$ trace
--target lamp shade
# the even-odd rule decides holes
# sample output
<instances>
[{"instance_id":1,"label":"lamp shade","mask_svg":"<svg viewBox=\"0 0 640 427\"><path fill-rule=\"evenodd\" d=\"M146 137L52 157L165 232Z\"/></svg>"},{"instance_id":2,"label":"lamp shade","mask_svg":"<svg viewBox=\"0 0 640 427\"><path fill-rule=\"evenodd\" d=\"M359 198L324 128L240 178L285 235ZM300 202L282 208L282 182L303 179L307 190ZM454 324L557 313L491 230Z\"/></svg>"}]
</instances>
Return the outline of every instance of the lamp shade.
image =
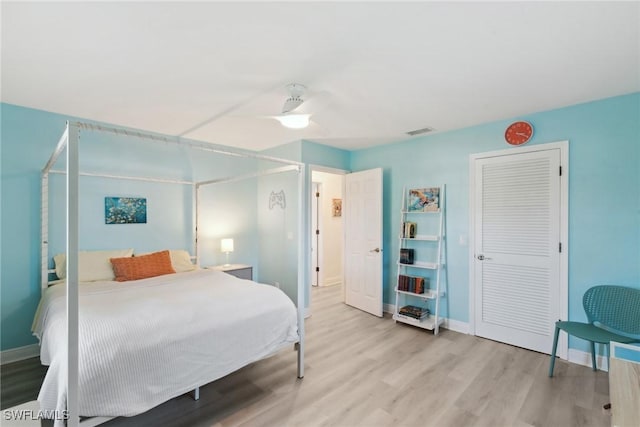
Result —
<instances>
[{"instance_id":1,"label":"lamp shade","mask_svg":"<svg viewBox=\"0 0 640 427\"><path fill-rule=\"evenodd\" d=\"M227 252L225 253L233 252L234 250L234 244L233 239L229 238L225 239L221 239L221 252Z\"/></svg>"}]
</instances>

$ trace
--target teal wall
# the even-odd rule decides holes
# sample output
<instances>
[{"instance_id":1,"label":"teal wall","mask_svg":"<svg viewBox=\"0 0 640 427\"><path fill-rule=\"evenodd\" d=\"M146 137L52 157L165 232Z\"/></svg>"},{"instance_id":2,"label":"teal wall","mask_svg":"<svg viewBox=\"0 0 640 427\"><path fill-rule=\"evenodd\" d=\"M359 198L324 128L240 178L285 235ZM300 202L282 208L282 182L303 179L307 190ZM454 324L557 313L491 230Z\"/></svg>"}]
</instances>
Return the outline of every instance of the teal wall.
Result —
<instances>
[{"instance_id":1,"label":"teal wall","mask_svg":"<svg viewBox=\"0 0 640 427\"><path fill-rule=\"evenodd\" d=\"M291 171L283 173L264 176L259 179L257 196L258 206L256 211L259 240L258 281L271 284L277 284L291 299L297 306L298 290L298 269L304 267L299 265L298 260L299 232L298 228L299 208L298 172ZM270 203L270 198L272 193L278 196L278 203Z\"/></svg>"},{"instance_id":2,"label":"teal wall","mask_svg":"<svg viewBox=\"0 0 640 427\"><path fill-rule=\"evenodd\" d=\"M41 171L54 149L63 131L66 121L76 118L1 103L1 199L0 344L2 350L28 345L37 342L29 331L40 296L40 243ZM181 248L194 252L195 209L192 186L90 177L80 177L80 248L87 250L124 248L134 248L136 252ZM189 150L173 144L165 144L81 130L80 157L81 170L192 181L232 176L255 170L257 163L255 159L234 158L201 151ZM254 264L257 260L256 223L256 183L253 179L232 184L220 184L206 189L214 195L201 221L208 234L201 235L203 265L223 263L224 258L219 249L219 238L233 236L236 240L232 261ZM104 196L135 196L147 198L147 224L105 225L104 220ZM50 178L50 256L65 250L65 201L64 176L52 174ZM61 158L54 169L64 169L64 162ZM229 206L234 213L229 219Z\"/></svg>"},{"instance_id":3,"label":"teal wall","mask_svg":"<svg viewBox=\"0 0 640 427\"><path fill-rule=\"evenodd\" d=\"M301 161L309 165L321 166L348 171L350 168L350 160L351 156L349 151L344 150L308 141L301 141Z\"/></svg>"},{"instance_id":4,"label":"teal wall","mask_svg":"<svg viewBox=\"0 0 640 427\"><path fill-rule=\"evenodd\" d=\"M79 245L82 250L93 250L127 248L133 248L139 253L163 249L185 249L193 253L194 247L192 186L116 180L93 177L82 177L79 186L79 210L81 214L79 220ZM50 177L49 222L50 226L49 239L49 257L66 251L66 230L64 226L66 219L65 175L52 175ZM105 224L104 197L144 197L147 202L147 224L125 224L121 225ZM33 242L39 254L39 236Z\"/></svg>"},{"instance_id":5,"label":"teal wall","mask_svg":"<svg viewBox=\"0 0 640 427\"><path fill-rule=\"evenodd\" d=\"M309 210L311 194L311 180L310 165L322 166L337 169L348 170L350 161L350 152L309 141L297 141L262 151L261 154L278 157L303 163L305 164L305 172L303 178L303 193L302 218L304 230L309 230L310 216ZM305 307L309 307L310 299L310 283L308 283L309 273L309 254L306 252L301 265L297 265L297 256L292 253L286 261L279 258L278 252L270 251L268 245L261 244L260 261L260 271L266 273L258 278L269 283L276 280L273 271L269 264L274 263L280 267L281 274L285 277L297 277L298 269L302 267L306 285ZM271 178L262 181L263 186L258 193L259 198L271 188L276 188ZM259 222L259 228L265 233L270 220L261 218ZM303 247L310 248L309 232L303 234ZM294 218L291 213L288 218L291 225ZM294 192L297 187L290 187L290 192ZM299 196L295 194L295 201ZM271 214L265 218L271 218ZM278 246L276 240L272 240Z\"/></svg>"},{"instance_id":6,"label":"teal wall","mask_svg":"<svg viewBox=\"0 0 640 427\"><path fill-rule=\"evenodd\" d=\"M200 191L200 215L199 238L200 262L201 266L208 266L224 264L227 262L227 254L220 251L220 240L226 238L232 238L234 242L234 251L229 254L229 263L238 264L246 264L254 266L254 275L258 273L256 266L258 259L258 246L256 242L257 230L256 216L257 202L255 195L257 190L256 178L251 178L240 181L203 186Z\"/></svg>"},{"instance_id":7,"label":"teal wall","mask_svg":"<svg viewBox=\"0 0 640 427\"><path fill-rule=\"evenodd\" d=\"M469 233L469 154L509 148L503 140L504 129L514 120L525 119L533 124L535 133L529 145L569 140L569 319L585 320L581 299L586 289L595 284L617 284L640 287L640 92L628 95L528 115L468 128L419 137L409 141L352 152L351 169L356 171L379 167L384 168L384 244L387 249L384 258L384 301L394 303L393 285L396 275L395 261L398 248L399 209L403 186L423 186L447 184L447 218L449 295L446 305L450 319L469 322L469 283L468 246L459 244L460 235L468 241ZM587 348L581 343L571 339L571 348Z\"/></svg>"},{"instance_id":8,"label":"teal wall","mask_svg":"<svg viewBox=\"0 0 640 427\"><path fill-rule=\"evenodd\" d=\"M30 328L34 312L39 300L40 287L39 283L40 271L38 266L40 247L39 231L40 205L40 171L57 142L53 140L53 146L41 142L52 137L48 134L62 132L64 128L64 120L44 112L36 111L28 111L1 104L1 144L2 148L1 171L2 196L0 209L2 213L1 235L2 257L1 261L0 294L1 325L0 349L24 346L35 342L30 333Z\"/></svg>"},{"instance_id":9,"label":"teal wall","mask_svg":"<svg viewBox=\"0 0 640 427\"><path fill-rule=\"evenodd\" d=\"M404 186L447 184L447 215L449 294L445 309L449 318L468 323L469 293L468 247L459 243L459 237L469 238L469 154L509 148L503 141L504 128L515 119L526 119L535 126L535 134L530 145L569 139L570 149L569 198L569 315L571 320L585 320L580 299L586 289L595 283L614 283L640 287L640 93L636 93L447 132L437 133L390 145L350 152L307 141L299 141L261 152L264 154L331 168L356 171L379 167L384 169L384 302L394 304L395 257L398 247L399 207ZM29 328L39 297L40 171L53 149L68 117L1 103L1 252L0 290L1 350L35 343ZM258 279L291 282L301 267L308 276L308 259L302 267L297 264L297 252L287 243L279 251L269 251L270 241L292 230L296 241L295 215L287 213L286 219L263 216L266 195L272 190L285 189L292 194L287 203L296 203L294 174L279 179L259 178L209 189L213 196L208 207L215 213L208 216L202 243L205 250L203 264L218 264L225 258L219 251L219 239L225 237L237 239L231 262L255 264ZM135 174L166 172L176 178L201 179L236 175L243 170L254 171L257 163L239 165L213 156L160 149L150 163L148 150L142 149L124 154L128 144L97 136L83 165L94 170L114 170ZM190 192L179 186L169 192L157 191L152 184L119 186L102 179L92 195L96 201L111 192L147 196L153 216L160 215L162 223L188 218L183 229L164 230L169 237L163 240L150 225L147 232L136 229L130 247L152 250L168 246L181 247L192 242L193 211L174 208L180 203L192 204ZM123 247L123 242L115 235L82 241L87 248ZM92 206L95 216L87 226L102 230L100 207ZM305 173L304 201L310 198L310 178L307 166ZM282 225L274 235L261 236L261 230L269 231L270 223ZM276 276L268 262L270 255L277 261L282 274ZM108 146L108 154L127 161L100 162ZM308 203L303 203L303 218L306 230L308 226ZM570 340L571 347L587 349L581 342ZM55 219L60 211L60 200L56 200ZM59 237L53 236L52 246L59 247ZM236 215L228 215L230 205ZM305 248L311 245L305 235Z\"/></svg>"}]
</instances>

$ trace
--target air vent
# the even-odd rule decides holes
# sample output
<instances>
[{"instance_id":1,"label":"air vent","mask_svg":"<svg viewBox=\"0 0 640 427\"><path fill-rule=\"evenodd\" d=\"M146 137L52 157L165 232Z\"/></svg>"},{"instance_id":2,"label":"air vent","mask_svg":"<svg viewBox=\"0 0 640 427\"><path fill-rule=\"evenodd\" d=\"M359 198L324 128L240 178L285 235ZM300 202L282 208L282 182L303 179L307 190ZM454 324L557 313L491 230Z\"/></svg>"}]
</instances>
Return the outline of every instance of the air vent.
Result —
<instances>
[{"instance_id":1,"label":"air vent","mask_svg":"<svg viewBox=\"0 0 640 427\"><path fill-rule=\"evenodd\" d=\"M426 127L424 128L407 132L406 133L411 136L413 136L430 132L434 131L435 129L430 127Z\"/></svg>"}]
</instances>

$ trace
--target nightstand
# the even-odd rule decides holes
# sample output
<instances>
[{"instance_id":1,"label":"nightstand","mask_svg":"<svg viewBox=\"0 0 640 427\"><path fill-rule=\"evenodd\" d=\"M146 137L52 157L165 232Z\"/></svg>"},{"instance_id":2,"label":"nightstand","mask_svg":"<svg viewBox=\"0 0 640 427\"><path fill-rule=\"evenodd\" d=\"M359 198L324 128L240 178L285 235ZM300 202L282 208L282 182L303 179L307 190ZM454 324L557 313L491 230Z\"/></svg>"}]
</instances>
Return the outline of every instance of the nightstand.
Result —
<instances>
[{"instance_id":1,"label":"nightstand","mask_svg":"<svg viewBox=\"0 0 640 427\"><path fill-rule=\"evenodd\" d=\"M206 268L221 271L230 274L241 279L253 280L252 267L253 266L241 264L231 264L229 265L221 265L208 267Z\"/></svg>"}]
</instances>

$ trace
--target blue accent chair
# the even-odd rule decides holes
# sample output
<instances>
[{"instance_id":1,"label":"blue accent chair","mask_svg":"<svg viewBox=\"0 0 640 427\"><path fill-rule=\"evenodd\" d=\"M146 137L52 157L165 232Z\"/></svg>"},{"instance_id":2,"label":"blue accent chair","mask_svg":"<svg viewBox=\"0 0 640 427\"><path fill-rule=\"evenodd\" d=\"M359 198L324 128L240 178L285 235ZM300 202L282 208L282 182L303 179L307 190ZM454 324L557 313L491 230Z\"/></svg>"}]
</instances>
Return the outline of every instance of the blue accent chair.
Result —
<instances>
[{"instance_id":1,"label":"blue accent chair","mask_svg":"<svg viewBox=\"0 0 640 427\"><path fill-rule=\"evenodd\" d=\"M610 285L598 285L587 290L583 297L583 306L589 323L566 321L560 321L556 322L554 339L549 370L549 377L553 376L558 338L560 330L579 338L590 341L593 371L597 370L596 359L595 343L605 344L608 358L609 358L609 342L614 341L624 343L631 343L640 342L640 289Z\"/></svg>"}]
</instances>

